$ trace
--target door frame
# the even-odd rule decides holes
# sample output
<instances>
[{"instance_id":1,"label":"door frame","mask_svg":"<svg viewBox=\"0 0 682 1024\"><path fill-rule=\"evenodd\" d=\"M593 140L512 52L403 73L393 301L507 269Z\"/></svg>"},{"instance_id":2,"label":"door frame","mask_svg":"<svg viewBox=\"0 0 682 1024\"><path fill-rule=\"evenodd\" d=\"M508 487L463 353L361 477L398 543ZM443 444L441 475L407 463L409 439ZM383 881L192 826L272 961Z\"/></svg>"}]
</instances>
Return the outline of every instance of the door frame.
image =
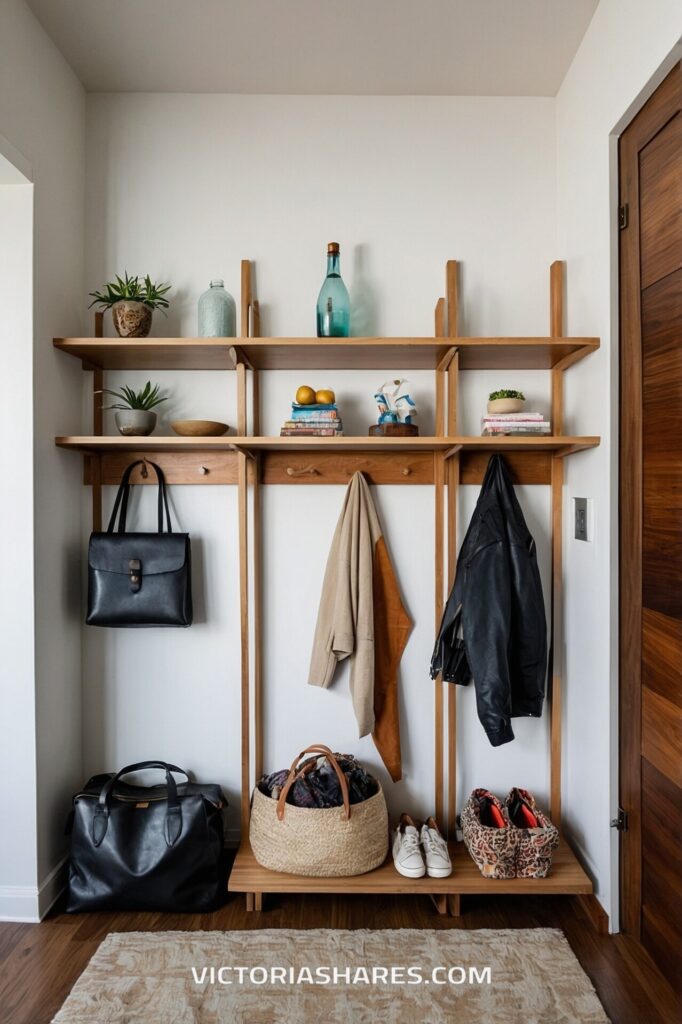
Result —
<instances>
[{"instance_id":1,"label":"door frame","mask_svg":"<svg viewBox=\"0 0 682 1024\"><path fill-rule=\"evenodd\" d=\"M676 64L620 136L618 150L619 208L626 211L627 224L619 232L619 324L620 346L619 403L619 783L620 805L627 813L627 829L621 834L620 893L621 928L638 940L641 934L642 857L641 740L642 517L642 379L640 245L638 152L678 113L680 100L680 63Z\"/></svg>"}]
</instances>

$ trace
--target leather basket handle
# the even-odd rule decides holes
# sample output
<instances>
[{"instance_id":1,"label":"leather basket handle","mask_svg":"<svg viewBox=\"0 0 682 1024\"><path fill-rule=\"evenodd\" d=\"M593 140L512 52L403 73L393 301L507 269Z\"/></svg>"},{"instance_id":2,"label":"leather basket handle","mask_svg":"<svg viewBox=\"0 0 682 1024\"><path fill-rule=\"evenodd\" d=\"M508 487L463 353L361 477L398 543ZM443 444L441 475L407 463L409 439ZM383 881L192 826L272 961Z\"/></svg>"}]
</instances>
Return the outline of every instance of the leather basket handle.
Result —
<instances>
[{"instance_id":1,"label":"leather basket handle","mask_svg":"<svg viewBox=\"0 0 682 1024\"><path fill-rule=\"evenodd\" d=\"M340 784L343 800L343 816L347 821L350 817L350 805L348 785L345 775L329 747L317 743L306 748L296 757L292 763L287 780L280 794L277 805L277 817L281 822L284 818L286 799L289 791L296 780L306 774L306 769L297 773L297 766L305 754L312 753L319 753L325 756L334 769Z\"/></svg>"}]
</instances>

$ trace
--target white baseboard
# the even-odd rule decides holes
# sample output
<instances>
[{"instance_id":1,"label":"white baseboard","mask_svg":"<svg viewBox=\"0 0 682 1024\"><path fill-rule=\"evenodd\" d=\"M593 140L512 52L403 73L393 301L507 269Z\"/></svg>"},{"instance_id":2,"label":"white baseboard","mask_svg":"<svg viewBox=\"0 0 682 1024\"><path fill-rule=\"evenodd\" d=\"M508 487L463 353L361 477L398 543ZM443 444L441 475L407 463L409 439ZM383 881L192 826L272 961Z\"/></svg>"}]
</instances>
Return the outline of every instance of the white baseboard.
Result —
<instances>
[{"instance_id":1,"label":"white baseboard","mask_svg":"<svg viewBox=\"0 0 682 1024\"><path fill-rule=\"evenodd\" d=\"M50 871L39 887L21 886L0 886L0 921L23 923L38 923L42 920L59 896L66 885L67 858L65 857Z\"/></svg>"},{"instance_id":2,"label":"white baseboard","mask_svg":"<svg viewBox=\"0 0 682 1024\"><path fill-rule=\"evenodd\" d=\"M49 873L39 887L0 886L0 921L23 923L39 923L47 914L66 886L67 880L68 857L66 855ZM225 830L225 847L230 848L238 848L240 841L240 830L235 828Z\"/></svg>"}]
</instances>

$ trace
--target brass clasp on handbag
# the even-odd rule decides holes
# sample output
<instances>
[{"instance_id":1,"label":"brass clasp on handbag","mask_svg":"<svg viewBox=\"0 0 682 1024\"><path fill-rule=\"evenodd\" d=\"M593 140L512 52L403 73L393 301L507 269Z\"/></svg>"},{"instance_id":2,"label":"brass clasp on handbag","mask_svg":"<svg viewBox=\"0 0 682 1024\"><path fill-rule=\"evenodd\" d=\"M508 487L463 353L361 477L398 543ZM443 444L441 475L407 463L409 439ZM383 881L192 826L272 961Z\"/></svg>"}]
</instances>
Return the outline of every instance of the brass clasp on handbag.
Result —
<instances>
[{"instance_id":1,"label":"brass clasp on handbag","mask_svg":"<svg viewBox=\"0 0 682 1024\"><path fill-rule=\"evenodd\" d=\"M129 559L129 574L130 588L131 592L136 593L140 591L142 575L141 566L141 561L138 559Z\"/></svg>"}]
</instances>

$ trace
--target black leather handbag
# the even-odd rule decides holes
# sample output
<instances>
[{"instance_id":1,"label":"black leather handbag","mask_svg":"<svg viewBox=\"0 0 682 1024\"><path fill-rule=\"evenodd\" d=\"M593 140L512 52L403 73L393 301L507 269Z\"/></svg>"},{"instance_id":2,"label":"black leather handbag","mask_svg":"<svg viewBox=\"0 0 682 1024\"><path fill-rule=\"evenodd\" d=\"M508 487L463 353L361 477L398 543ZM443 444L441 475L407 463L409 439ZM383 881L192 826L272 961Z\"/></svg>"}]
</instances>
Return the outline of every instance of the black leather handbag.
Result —
<instances>
[{"instance_id":1,"label":"black leather handbag","mask_svg":"<svg viewBox=\"0 0 682 1024\"><path fill-rule=\"evenodd\" d=\"M67 912L102 910L203 912L216 909L226 890L226 870L221 810L226 801L219 785L188 782L177 784L171 772L187 775L180 767L160 761L147 761L127 766L117 773L94 776L74 798L71 825L71 847ZM165 786L134 786L120 781L122 775L150 768L161 768L166 774Z\"/></svg>"},{"instance_id":2,"label":"black leather handbag","mask_svg":"<svg viewBox=\"0 0 682 1024\"><path fill-rule=\"evenodd\" d=\"M158 533L126 532L126 525L131 471L142 462L138 460L127 467L123 475L106 532L93 532L90 537L88 557L88 608L86 621L88 625L119 627L152 626L190 626L193 618L191 586L191 552L189 534L173 533L163 472L157 464L148 463L156 472L158 483ZM162 528L165 510L166 531ZM114 532L119 511L118 530Z\"/></svg>"}]
</instances>

